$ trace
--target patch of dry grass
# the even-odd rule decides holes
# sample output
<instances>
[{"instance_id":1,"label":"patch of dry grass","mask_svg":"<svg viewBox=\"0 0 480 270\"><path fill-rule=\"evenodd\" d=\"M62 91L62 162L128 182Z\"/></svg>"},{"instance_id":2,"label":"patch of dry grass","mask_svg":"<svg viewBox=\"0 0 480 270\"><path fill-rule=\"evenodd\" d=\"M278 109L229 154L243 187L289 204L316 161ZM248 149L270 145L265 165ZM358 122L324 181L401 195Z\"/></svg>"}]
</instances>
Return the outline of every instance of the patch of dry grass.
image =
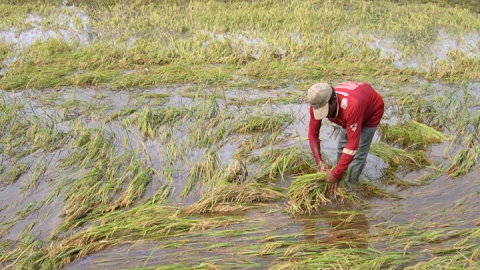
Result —
<instances>
[{"instance_id":1,"label":"patch of dry grass","mask_svg":"<svg viewBox=\"0 0 480 270\"><path fill-rule=\"evenodd\" d=\"M277 201L285 197L281 192L267 186L255 183L241 183L239 184L234 183L230 184L219 184L213 189L211 193L207 193L200 201L192 205L186 207L183 211L187 214L218 213L222 213L243 210L245 210L253 206L254 203L269 202Z\"/></svg>"}]
</instances>

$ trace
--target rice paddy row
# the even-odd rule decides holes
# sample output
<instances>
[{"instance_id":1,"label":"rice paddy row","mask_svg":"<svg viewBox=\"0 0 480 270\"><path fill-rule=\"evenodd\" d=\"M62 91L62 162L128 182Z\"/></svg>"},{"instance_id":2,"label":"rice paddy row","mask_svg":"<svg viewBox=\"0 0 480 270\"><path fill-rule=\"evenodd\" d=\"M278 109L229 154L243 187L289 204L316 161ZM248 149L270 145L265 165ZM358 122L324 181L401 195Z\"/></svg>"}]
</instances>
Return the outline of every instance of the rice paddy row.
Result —
<instances>
[{"instance_id":1,"label":"rice paddy row","mask_svg":"<svg viewBox=\"0 0 480 270\"><path fill-rule=\"evenodd\" d=\"M4 68L0 85L1 89L45 88L67 86L108 86L112 89L123 89L131 87L150 87L180 83L223 85L227 87L251 87L271 89L288 85L293 81L299 86L309 85L321 76L325 81L336 80L340 77L364 80L374 77L382 81L402 82L411 80L412 76L451 81L477 80L480 72L478 49L471 46L467 37L464 47L451 49L441 56L435 52L425 53L436 41L440 31L449 32L453 40L459 32L475 32L480 30L478 15L466 9L456 8L447 9L434 3L401 5L387 1L366 2L360 1L293 1L269 1L253 4L246 2L224 3L220 1L195 1L154 3L150 1L96 6L89 1L77 2L71 6L58 5L58 1L28 2L21 4L1 4L2 30L19 33L23 31L52 31L58 35L45 41L38 41L27 47L0 41L0 60ZM413 66L397 67L395 62L408 57L419 57L420 52L427 61L419 58ZM373 35L390 42L395 49L374 47Z\"/></svg>"}]
</instances>

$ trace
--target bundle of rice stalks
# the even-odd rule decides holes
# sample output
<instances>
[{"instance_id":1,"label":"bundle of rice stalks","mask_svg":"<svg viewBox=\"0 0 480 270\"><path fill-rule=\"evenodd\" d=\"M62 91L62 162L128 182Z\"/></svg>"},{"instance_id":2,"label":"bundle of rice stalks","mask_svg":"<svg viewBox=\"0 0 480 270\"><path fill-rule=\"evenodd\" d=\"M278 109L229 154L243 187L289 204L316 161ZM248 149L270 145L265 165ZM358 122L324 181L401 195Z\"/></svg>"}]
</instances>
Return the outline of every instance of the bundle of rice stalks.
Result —
<instances>
[{"instance_id":1,"label":"bundle of rice stalks","mask_svg":"<svg viewBox=\"0 0 480 270\"><path fill-rule=\"evenodd\" d=\"M263 202L270 202L279 200L285 197L281 192L257 183L245 183L239 184L233 183L231 184L222 184L215 187L212 192L205 195L201 198L199 202L184 208L184 213L189 214L214 213L222 213L250 209L252 203Z\"/></svg>"},{"instance_id":2,"label":"bundle of rice stalks","mask_svg":"<svg viewBox=\"0 0 480 270\"><path fill-rule=\"evenodd\" d=\"M298 176L291 185L287 195L288 199L288 211L294 214L298 213L303 214L309 214L314 210L318 210L320 205L325 205L329 203L334 199L338 200L342 203L351 203L358 204L362 202L357 196L348 193L344 187L339 186L336 194L334 198L329 198L325 194L327 188L327 184L325 181L327 177L326 173L317 173L306 174Z\"/></svg>"},{"instance_id":3,"label":"bundle of rice stalks","mask_svg":"<svg viewBox=\"0 0 480 270\"><path fill-rule=\"evenodd\" d=\"M449 139L446 135L439 131L431 127L413 120L412 121L405 123L392 126L388 125L380 125L379 128L380 133L384 141L398 145L402 147L408 147L416 149L425 149L432 144L441 142Z\"/></svg>"},{"instance_id":4,"label":"bundle of rice stalks","mask_svg":"<svg viewBox=\"0 0 480 270\"><path fill-rule=\"evenodd\" d=\"M400 165L412 168L417 169L424 167L424 165L432 165L426 154L422 151L409 151L402 149L392 147L387 144L383 143L373 143L370 149L370 153L382 159L389 164L393 166L400 166Z\"/></svg>"}]
</instances>

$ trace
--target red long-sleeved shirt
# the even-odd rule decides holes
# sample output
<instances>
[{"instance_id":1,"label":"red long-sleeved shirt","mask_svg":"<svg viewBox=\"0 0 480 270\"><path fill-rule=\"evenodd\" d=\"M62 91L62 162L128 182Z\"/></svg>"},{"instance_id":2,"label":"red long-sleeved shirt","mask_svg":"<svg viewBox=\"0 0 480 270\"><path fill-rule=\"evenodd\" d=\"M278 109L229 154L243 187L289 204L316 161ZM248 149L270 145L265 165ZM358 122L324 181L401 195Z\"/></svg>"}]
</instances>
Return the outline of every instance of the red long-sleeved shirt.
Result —
<instances>
[{"instance_id":1,"label":"red long-sleeved shirt","mask_svg":"<svg viewBox=\"0 0 480 270\"><path fill-rule=\"evenodd\" d=\"M384 103L382 98L368 83L346 82L333 87L337 95L338 109L338 115L334 118L329 118L330 121L346 129L347 143L344 149L336 167L332 171L334 178L340 178L342 174L347 168L353 159L359 147L360 137L362 127L375 127L379 124L384 112ZM310 106L310 117L308 135L309 144L316 162L321 161L320 144L319 136L322 120L315 120L312 106Z\"/></svg>"}]
</instances>

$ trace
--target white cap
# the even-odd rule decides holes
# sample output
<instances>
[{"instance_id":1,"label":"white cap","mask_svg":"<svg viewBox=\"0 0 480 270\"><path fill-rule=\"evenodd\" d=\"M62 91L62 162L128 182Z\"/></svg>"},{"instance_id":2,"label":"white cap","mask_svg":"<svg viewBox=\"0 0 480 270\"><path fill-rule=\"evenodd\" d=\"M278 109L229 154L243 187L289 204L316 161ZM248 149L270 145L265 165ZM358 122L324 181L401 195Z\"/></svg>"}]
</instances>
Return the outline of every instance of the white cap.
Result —
<instances>
[{"instance_id":1,"label":"white cap","mask_svg":"<svg viewBox=\"0 0 480 270\"><path fill-rule=\"evenodd\" d=\"M311 86L308 90L307 98L307 102L313 107L314 115L314 119L320 120L327 117L329 110L329 106L328 102L332 95L333 89L329 84L325 83L318 83Z\"/></svg>"}]
</instances>

